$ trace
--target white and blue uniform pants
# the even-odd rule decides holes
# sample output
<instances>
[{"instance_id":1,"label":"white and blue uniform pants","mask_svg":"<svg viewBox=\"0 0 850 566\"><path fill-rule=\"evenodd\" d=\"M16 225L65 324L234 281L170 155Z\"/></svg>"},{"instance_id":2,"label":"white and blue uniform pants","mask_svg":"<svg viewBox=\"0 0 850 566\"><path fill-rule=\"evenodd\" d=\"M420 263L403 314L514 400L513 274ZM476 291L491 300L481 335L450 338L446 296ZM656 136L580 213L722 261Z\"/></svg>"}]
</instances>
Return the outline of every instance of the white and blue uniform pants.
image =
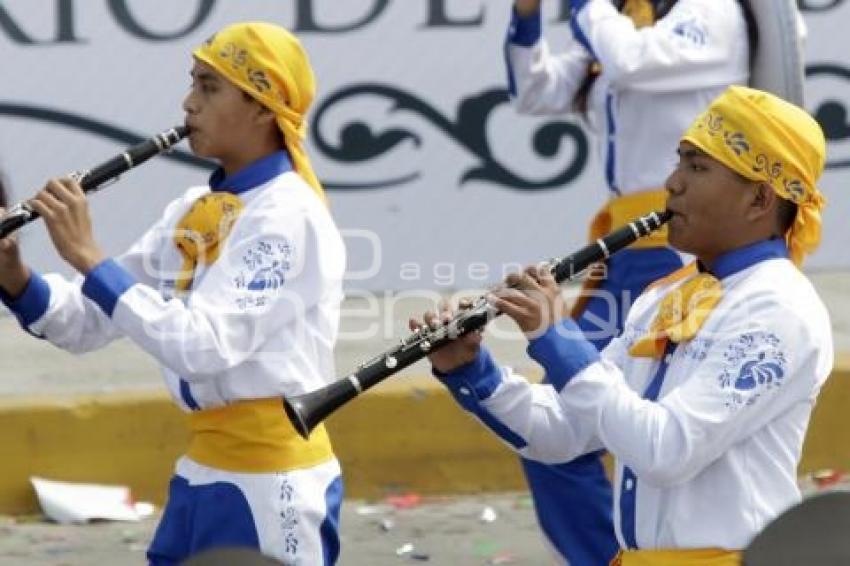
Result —
<instances>
[{"instance_id":1,"label":"white and blue uniform pants","mask_svg":"<svg viewBox=\"0 0 850 566\"><path fill-rule=\"evenodd\" d=\"M236 473L209 468L184 457L177 461L175 476L171 480L168 499L163 515L147 554L151 566L175 565L192 556L207 549L229 547L246 547L259 549L262 553L288 564L332 566L339 556L339 516L343 493L339 462L334 459L311 468L275 473Z\"/></svg>"}]
</instances>

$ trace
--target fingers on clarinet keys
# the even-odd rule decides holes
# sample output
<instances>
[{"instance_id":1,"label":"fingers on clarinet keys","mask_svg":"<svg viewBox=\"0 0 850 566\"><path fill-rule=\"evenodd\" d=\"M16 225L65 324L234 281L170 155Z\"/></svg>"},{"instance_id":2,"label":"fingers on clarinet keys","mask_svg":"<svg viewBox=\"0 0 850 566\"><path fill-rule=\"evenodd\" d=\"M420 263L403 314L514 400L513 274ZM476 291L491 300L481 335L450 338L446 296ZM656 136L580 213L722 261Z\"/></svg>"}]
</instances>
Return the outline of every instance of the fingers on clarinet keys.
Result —
<instances>
[{"instance_id":1,"label":"fingers on clarinet keys","mask_svg":"<svg viewBox=\"0 0 850 566\"><path fill-rule=\"evenodd\" d=\"M525 290L533 287L534 279L526 272L521 272L519 273L512 273L506 276L505 283L507 288L506 290L514 289ZM500 294L505 294L502 289Z\"/></svg>"},{"instance_id":2,"label":"fingers on clarinet keys","mask_svg":"<svg viewBox=\"0 0 850 566\"><path fill-rule=\"evenodd\" d=\"M438 314L433 311L426 311L423 315L423 320L426 326L430 329L436 329L440 324L440 318Z\"/></svg>"},{"instance_id":3,"label":"fingers on clarinet keys","mask_svg":"<svg viewBox=\"0 0 850 566\"><path fill-rule=\"evenodd\" d=\"M4 252L10 249L12 245L11 239L11 235L5 238L0 238L0 252ZM0 220L5 216L6 212L4 208L0 207Z\"/></svg>"},{"instance_id":4,"label":"fingers on clarinet keys","mask_svg":"<svg viewBox=\"0 0 850 566\"><path fill-rule=\"evenodd\" d=\"M408 329L413 332L418 334L423 330L423 326L421 322L414 318L409 318L408 323Z\"/></svg>"},{"instance_id":5,"label":"fingers on clarinet keys","mask_svg":"<svg viewBox=\"0 0 850 566\"><path fill-rule=\"evenodd\" d=\"M469 297L465 297L460 299L458 303L458 312L461 313L474 309L476 305L477 300ZM483 333L484 327L482 326L470 332L479 335Z\"/></svg>"}]
</instances>

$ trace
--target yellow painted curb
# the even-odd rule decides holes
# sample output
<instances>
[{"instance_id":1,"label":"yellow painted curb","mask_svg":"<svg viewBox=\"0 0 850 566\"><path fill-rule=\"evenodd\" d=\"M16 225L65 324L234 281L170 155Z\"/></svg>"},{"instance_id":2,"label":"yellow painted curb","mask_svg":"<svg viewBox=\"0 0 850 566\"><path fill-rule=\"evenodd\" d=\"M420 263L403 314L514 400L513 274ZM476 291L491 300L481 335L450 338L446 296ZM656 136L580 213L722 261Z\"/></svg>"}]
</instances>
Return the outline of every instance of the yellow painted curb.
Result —
<instances>
[{"instance_id":1,"label":"yellow painted curb","mask_svg":"<svg viewBox=\"0 0 850 566\"><path fill-rule=\"evenodd\" d=\"M172 405L165 392L100 395L96 397L15 399L0 402L0 514L32 513L38 508L28 477L34 475L60 480L129 485L137 499L162 503L174 461L185 449L187 437L184 415ZM391 379L341 410L329 420L328 427L345 473L346 496L357 498L379 498L389 493L409 490L425 494L468 493L524 489L524 480L516 457L471 417L462 411L439 384L429 377ZM841 359L817 403L804 450L801 472L827 468L850 470L850 444L845 433L850 427L850 358Z\"/></svg>"},{"instance_id":2,"label":"yellow painted curb","mask_svg":"<svg viewBox=\"0 0 850 566\"><path fill-rule=\"evenodd\" d=\"M183 449L187 439L185 417L172 404L165 393L139 393L135 394L112 394L95 397L13 399L0 405L0 513L13 514L34 512L38 507L28 478L34 475L58 480L130 485L136 499L161 501L173 462Z\"/></svg>"}]
</instances>

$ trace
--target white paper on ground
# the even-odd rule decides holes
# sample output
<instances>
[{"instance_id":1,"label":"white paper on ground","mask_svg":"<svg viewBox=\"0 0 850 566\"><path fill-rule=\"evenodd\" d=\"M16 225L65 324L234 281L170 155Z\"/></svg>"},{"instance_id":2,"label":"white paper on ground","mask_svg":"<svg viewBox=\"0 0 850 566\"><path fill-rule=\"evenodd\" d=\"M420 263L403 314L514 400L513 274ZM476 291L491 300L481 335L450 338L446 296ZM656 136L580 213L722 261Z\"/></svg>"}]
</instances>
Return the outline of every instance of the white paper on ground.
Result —
<instances>
[{"instance_id":1,"label":"white paper on ground","mask_svg":"<svg viewBox=\"0 0 850 566\"><path fill-rule=\"evenodd\" d=\"M63 482L36 477L30 477L32 483L44 514L49 518L60 523L84 523L94 519L125 521L137 521L153 512L153 505L146 503L133 504L129 487Z\"/></svg>"}]
</instances>

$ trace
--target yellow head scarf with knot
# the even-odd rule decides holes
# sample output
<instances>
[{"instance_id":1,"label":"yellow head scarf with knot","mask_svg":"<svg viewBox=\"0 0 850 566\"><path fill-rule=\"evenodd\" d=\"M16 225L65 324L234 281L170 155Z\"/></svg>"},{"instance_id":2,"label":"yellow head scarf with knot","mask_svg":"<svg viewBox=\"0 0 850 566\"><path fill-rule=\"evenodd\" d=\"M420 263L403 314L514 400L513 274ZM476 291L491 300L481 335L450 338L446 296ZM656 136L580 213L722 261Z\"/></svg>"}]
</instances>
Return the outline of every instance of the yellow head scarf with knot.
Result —
<instances>
[{"instance_id":1,"label":"yellow head scarf with knot","mask_svg":"<svg viewBox=\"0 0 850 566\"><path fill-rule=\"evenodd\" d=\"M826 143L822 129L806 111L769 93L741 86L732 86L712 102L707 110L695 120L682 138L746 178L767 183L779 196L796 204L798 208L794 223L785 235L791 259L799 268L805 256L817 247L821 238L821 213L826 201L815 184L823 171L826 157Z\"/></svg>"},{"instance_id":2,"label":"yellow head scarf with knot","mask_svg":"<svg viewBox=\"0 0 850 566\"><path fill-rule=\"evenodd\" d=\"M256 22L233 24L221 30L193 52L194 57L209 65L235 85L274 113L295 169L324 201L324 193L302 144L307 132L306 113L314 97L316 87L314 74L305 51L296 37L281 27L269 23Z\"/></svg>"}]
</instances>

